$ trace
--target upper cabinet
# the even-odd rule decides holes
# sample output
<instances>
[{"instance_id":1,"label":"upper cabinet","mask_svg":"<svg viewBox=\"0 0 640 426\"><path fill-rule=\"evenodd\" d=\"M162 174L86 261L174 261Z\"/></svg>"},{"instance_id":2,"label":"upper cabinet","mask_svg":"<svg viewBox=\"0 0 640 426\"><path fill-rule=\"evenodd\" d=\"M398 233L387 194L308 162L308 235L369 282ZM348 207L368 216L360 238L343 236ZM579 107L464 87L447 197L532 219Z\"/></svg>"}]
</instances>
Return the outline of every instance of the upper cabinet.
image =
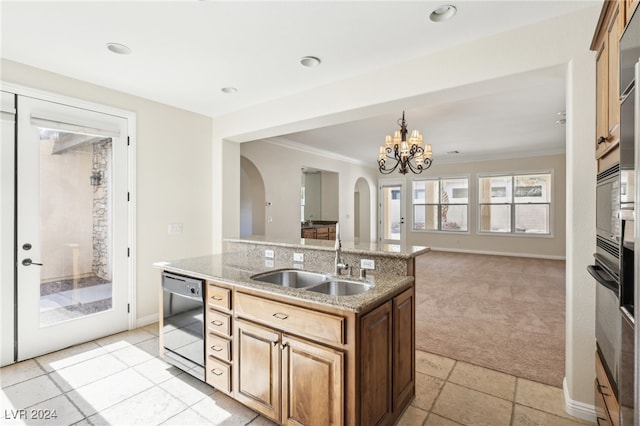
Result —
<instances>
[{"instance_id":1,"label":"upper cabinet","mask_svg":"<svg viewBox=\"0 0 640 426\"><path fill-rule=\"evenodd\" d=\"M626 0L605 2L591 47L596 53L596 118L595 155L598 162L598 171L604 170L619 161L619 151L618 147L620 134L619 125L620 121L619 82L619 40L624 28L625 16L627 9Z\"/></svg>"},{"instance_id":2,"label":"upper cabinet","mask_svg":"<svg viewBox=\"0 0 640 426\"><path fill-rule=\"evenodd\" d=\"M625 26L629 21L640 0L626 0L624 1L625 11Z\"/></svg>"},{"instance_id":3,"label":"upper cabinet","mask_svg":"<svg viewBox=\"0 0 640 426\"><path fill-rule=\"evenodd\" d=\"M608 0L604 2L590 49L596 52L596 114L595 155L598 165L598 173L620 162L620 91L626 89L620 85L620 39L625 29L636 9L640 0Z\"/></svg>"}]
</instances>

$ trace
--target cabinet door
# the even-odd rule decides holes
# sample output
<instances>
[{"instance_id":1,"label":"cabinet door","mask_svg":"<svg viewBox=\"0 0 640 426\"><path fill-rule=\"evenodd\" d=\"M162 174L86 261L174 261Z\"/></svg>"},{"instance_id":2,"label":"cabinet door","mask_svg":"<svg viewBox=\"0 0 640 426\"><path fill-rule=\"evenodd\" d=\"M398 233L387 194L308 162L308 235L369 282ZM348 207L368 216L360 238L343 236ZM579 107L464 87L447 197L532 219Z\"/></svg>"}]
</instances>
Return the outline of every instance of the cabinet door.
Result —
<instances>
[{"instance_id":1,"label":"cabinet door","mask_svg":"<svg viewBox=\"0 0 640 426\"><path fill-rule=\"evenodd\" d=\"M361 397L360 412L360 425L370 425L385 424L389 422L392 414L392 315L391 300L362 317L360 325L361 330L360 347L361 352L360 361L360 393Z\"/></svg>"},{"instance_id":2,"label":"cabinet door","mask_svg":"<svg viewBox=\"0 0 640 426\"><path fill-rule=\"evenodd\" d=\"M283 336L283 424L294 425L316 425L320 426L337 425L342 425L344 416L343 373L344 354L339 351L289 336Z\"/></svg>"},{"instance_id":3,"label":"cabinet door","mask_svg":"<svg viewBox=\"0 0 640 426\"><path fill-rule=\"evenodd\" d=\"M602 41L598 47L596 59L596 158L600 158L606 151L607 147L607 142L609 131L608 119L609 117L608 109L609 95L608 90L609 86L608 47L608 37L603 37Z\"/></svg>"},{"instance_id":4,"label":"cabinet door","mask_svg":"<svg viewBox=\"0 0 640 426\"><path fill-rule=\"evenodd\" d=\"M316 230L312 228L304 228L306 229L302 229L302 238L313 239L317 238L316 237Z\"/></svg>"},{"instance_id":5,"label":"cabinet door","mask_svg":"<svg viewBox=\"0 0 640 426\"><path fill-rule=\"evenodd\" d=\"M393 407L394 413L408 404L415 393L415 336L414 323L415 297L414 288L406 291L393 299Z\"/></svg>"},{"instance_id":6,"label":"cabinet door","mask_svg":"<svg viewBox=\"0 0 640 426\"><path fill-rule=\"evenodd\" d=\"M236 399L251 408L276 421L280 421L281 409L281 388L280 384L281 372L281 361L280 334L271 329L263 327L239 319L235 321L236 327L237 344L234 352L237 372L234 376L234 395Z\"/></svg>"},{"instance_id":7,"label":"cabinet door","mask_svg":"<svg viewBox=\"0 0 640 426\"><path fill-rule=\"evenodd\" d=\"M619 142L620 132L619 126L620 120L620 106L619 97L620 93L619 80L619 40L623 30L623 14L621 13L620 4L618 3L613 12L608 30L608 81L609 79L608 94L609 98L608 103L608 132L609 136L608 141L609 145L615 144Z\"/></svg>"}]
</instances>

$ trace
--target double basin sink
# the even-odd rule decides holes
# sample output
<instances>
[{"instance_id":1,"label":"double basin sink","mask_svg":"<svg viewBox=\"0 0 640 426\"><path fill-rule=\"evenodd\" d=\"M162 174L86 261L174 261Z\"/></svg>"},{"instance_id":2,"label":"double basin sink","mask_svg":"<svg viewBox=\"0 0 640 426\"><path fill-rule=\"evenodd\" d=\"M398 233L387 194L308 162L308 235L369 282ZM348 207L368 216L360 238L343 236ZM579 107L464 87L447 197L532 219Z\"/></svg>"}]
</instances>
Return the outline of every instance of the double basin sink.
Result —
<instances>
[{"instance_id":1,"label":"double basin sink","mask_svg":"<svg viewBox=\"0 0 640 426\"><path fill-rule=\"evenodd\" d=\"M285 269L283 270L271 271L258 274L251 276L250 278L257 281L269 283L286 287L304 289L310 291L333 296L347 296L360 294L368 291L374 287L372 284L345 280L325 274L294 269Z\"/></svg>"}]
</instances>

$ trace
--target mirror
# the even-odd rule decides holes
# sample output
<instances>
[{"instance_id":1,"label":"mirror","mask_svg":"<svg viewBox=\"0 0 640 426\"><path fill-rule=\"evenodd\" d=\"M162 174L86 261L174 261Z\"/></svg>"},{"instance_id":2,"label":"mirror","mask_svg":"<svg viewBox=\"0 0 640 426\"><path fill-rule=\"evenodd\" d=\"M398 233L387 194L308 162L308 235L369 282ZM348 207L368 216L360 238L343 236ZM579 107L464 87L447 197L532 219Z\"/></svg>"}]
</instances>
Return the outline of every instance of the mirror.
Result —
<instances>
[{"instance_id":1,"label":"mirror","mask_svg":"<svg viewBox=\"0 0 640 426\"><path fill-rule=\"evenodd\" d=\"M338 204L339 206L339 173L307 167L303 167L301 171L301 222L305 223L322 222L337 222L339 214Z\"/></svg>"}]
</instances>

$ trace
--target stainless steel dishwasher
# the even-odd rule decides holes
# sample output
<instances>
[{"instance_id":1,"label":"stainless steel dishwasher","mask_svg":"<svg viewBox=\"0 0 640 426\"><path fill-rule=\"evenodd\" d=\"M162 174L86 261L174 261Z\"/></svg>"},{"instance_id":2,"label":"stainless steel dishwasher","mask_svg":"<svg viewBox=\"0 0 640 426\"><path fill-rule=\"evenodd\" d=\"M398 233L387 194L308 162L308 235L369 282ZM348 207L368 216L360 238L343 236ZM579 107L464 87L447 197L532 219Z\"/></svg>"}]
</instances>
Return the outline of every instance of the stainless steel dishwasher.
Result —
<instances>
[{"instance_id":1,"label":"stainless steel dishwasher","mask_svg":"<svg viewBox=\"0 0 640 426\"><path fill-rule=\"evenodd\" d=\"M204 339L204 281L165 272L162 275L163 301L163 327L162 331L164 351L164 360L201 380L205 381L205 371L204 362L205 358Z\"/></svg>"}]
</instances>

